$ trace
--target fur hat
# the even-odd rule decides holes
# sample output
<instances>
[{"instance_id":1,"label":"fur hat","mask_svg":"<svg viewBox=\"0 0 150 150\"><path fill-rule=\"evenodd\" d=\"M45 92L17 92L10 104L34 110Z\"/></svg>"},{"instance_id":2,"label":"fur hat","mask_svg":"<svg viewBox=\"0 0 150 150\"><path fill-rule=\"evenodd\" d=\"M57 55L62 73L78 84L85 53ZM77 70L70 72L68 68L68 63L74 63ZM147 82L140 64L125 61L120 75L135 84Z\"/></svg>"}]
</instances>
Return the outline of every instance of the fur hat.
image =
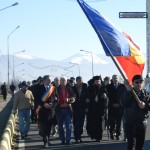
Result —
<instances>
[{"instance_id":1,"label":"fur hat","mask_svg":"<svg viewBox=\"0 0 150 150\"><path fill-rule=\"evenodd\" d=\"M101 80L101 77L99 76L94 76L93 78L94 82L96 80Z\"/></svg>"}]
</instances>

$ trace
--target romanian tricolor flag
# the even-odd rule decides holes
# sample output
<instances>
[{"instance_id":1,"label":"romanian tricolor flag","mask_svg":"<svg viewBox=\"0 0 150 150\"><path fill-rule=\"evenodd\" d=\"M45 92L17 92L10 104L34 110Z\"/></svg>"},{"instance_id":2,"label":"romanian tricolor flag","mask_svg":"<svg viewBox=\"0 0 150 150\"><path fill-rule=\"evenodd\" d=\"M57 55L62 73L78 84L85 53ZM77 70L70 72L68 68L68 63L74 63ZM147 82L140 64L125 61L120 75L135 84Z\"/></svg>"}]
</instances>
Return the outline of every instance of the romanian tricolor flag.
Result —
<instances>
[{"instance_id":1,"label":"romanian tricolor flag","mask_svg":"<svg viewBox=\"0 0 150 150\"><path fill-rule=\"evenodd\" d=\"M43 103L47 102L47 101L54 91L55 90L55 86L50 86L48 90L45 92L41 98L41 101L45 102ZM38 113L42 107L40 106L38 106L36 110L37 115Z\"/></svg>"},{"instance_id":2,"label":"romanian tricolor flag","mask_svg":"<svg viewBox=\"0 0 150 150\"><path fill-rule=\"evenodd\" d=\"M122 32L105 18L98 12L94 9L92 8L86 3L82 0L77 0L82 9L93 27L98 36L100 40L104 50L107 56L110 56L110 51L114 57L115 56L118 62L121 66L125 73L129 81L131 81L132 77L136 74L142 74L144 67L145 61L144 57L140 51L139 47L135 44L129 36L123 32Z\"/></svg>"},{"instance_id":3,"label":"romanian tricolor flag","mask_svg":"<svg viewBox=\"0 0 150 150\"><path fill-rule=\"evenodd\" d=\"M132 77L137 74L143 75L142 74L144 68L145 60L143 55L142 54L138 56L123 56L125 57L120 56L116 56L116 58L124 71L125 72L127 77L128 77L128 79L130 82L131 84L132 80ZM140 51L140 49L132 40L127 34L123 33L130 42L131 43Z\"/></svg>"}]
</instances>

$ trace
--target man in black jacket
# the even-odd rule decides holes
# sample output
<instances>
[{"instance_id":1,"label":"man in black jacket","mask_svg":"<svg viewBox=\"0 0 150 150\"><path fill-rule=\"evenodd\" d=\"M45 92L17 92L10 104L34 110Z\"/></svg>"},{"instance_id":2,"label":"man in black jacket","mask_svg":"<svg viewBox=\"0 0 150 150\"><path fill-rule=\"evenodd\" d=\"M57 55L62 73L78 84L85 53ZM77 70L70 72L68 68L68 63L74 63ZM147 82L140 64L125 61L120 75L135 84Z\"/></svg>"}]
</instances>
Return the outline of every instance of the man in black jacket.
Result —
<instances>
[{"instance_id":1,"label":"man in black jacket","mask_svg":"<svg viewBox=\"0 0 150 150\"><path fill-rule=\"evenodd\" d=\"M12 97L14 96L14 92L16 88L16 87L12 81L12 84L10 86L10 90Z\"/></svg>"},{"instance_id":2,"label":"man in black jacket","mask_svg":"<svg viewBox=\"0 0 150 150\"><path fill-rule=\"evenodd\" d=\"M76 95L76 101L72 104L73 108L73 118L74 134L74 138L76 142L77 143L82 142L81 136L83 133L83 129L85 118L86 101L87 95L87 84L82 82L84 81L83 80L81 76L77 76L79 77L76 77L76 84L72 87Z\"/></svg>"},{"instance_id":3,"label":"man in black jacket","mask_svg":"<svg viewBox=\"0 0 150 150\"><path fill-rule=\"evenodd\" d=\"M39 132L40 136L42 136L43 137L44 147L47 147L51 145L50 140L50 135L52 123L53 116L54 116L53 112L53 108L55 101L57 104L57 96L55 92L55 88L52 84L51 86L51 80L49 75L45 75L43 78L43 80L44 84L40 86L39 87L37 91L37 98L39 103L39 107L37 109L38 118Z\"/></svg>"},{"instance_id":4,"label":"man in black jacket","mask_svg":"<svg viewBox=\"0 0 150 150\"><path fill-rule=\"evenodd\" d=\"M149 94L144 91L143 88L143 79L141 75L135 75L132 79L132 86L131 86L127 83L126 88L127 86L127 92L125 92L121 99L121 104L124 110L124 117L125 131L127 138L128 143L127 146L127 150L144 150L144 145L145 137L147 122L148 115L148 111L150 111L150 98ZM138 101L135 97L133 93L134 92L135 92L138 98Z\"/></svg>"},{"instance_id":5,"label":"man in black jacket","mask_svg":"<svg viewBox=\"0 0 150 150\"><path fill-rule=\"evenodd\" d=\"M122 95L126 89L125 85L119 82L119 76L117 75L113 75L112 78L112 82L106 86L107 90L108 98L109 98L108 107L108 118L110 129L110 137L113 141L114 137L115 134L117 140L120 140L121 128L121 123L123 112L123 110L120 104L120 99Z\"/></svg>"},{"instance_id":6,"label":"man in black jacket","mask_svg":"<svg viewBox=\"0 0 150 150\"><path fill-rule=\"evenodd\" d=\"M5 81L4 83L1 87L1 93L3 96L3 100L6 101L7 97L7 89Z\"/></svg>"}]
</instances>

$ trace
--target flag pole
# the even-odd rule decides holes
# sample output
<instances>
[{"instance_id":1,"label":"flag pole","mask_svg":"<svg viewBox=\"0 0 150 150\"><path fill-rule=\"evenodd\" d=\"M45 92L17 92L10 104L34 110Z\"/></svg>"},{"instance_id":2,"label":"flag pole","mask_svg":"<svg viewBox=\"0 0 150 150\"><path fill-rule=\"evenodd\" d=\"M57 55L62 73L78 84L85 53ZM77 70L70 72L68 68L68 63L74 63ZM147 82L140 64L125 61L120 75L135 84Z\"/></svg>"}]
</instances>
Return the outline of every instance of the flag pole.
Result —
<instances>
[{"instance_id":1,"label":"flag pole","mask_svg":"<svg viewBox=\"0 0 150 150\"><path fill-rule=\"evenodd\" d=\"M129 84L129 83L125 76L123 72L116 61L110 50L109 49L110 56L117 68L120 73L127 84ZM133 88L131 91L133 93L134 97L138 104L142 103L141 102L139 98L135 92Z\"/></svg>"}]
</instances>

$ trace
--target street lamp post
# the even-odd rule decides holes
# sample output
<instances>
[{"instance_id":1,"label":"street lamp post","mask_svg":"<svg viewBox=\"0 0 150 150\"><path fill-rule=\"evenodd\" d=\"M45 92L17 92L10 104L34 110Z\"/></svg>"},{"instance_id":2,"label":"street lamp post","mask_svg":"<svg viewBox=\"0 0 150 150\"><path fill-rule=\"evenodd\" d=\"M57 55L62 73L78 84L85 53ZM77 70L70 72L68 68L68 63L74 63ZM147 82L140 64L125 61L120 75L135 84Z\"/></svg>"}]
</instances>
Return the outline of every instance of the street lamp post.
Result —
<instances>
[{"instance_id":1,"label":"street lamp post","mask_svg":"<svg viewBox=\"0 0 150 150\"><path fill-rule=\"evenodd\" d=\"M8 55L7 53L8 57L8 87L9 85L9 63L10 65L9 58L9 40L10 36L21 26L17 26L7 37L7 51Z\"/></svg>"},{"instance_id":2,"label":"street lamp post","mask_svg":"<svg viewBox=\"0 0 150 150\"><path fill-rule=\"evenodd\" d=\"M18 5L18 2L15 3L9 6L2 9L0 9L0 11L2 11L8 8Z\"/></svg>"},{"instance_id":3,"label":"street lamp post","mask_svg":"<svg viewBox=\"0 0 150 150\"><path fill-rule=\"evenodd\" d=\"M15 68L15 67L19 66L24 64L25 63L21 63L13 66L13 70L14 72ZM14 80L13 81L16 81L16 76L15 76L14 76ZM23 70L19 71L19 72L24 71L26 70ZM14 74L15 75L16 74L13 72ZM18 72L17 72L16 72L17 75ZM16 82L14 82L14 83L15 83Z\"/></svg>"},{"instance_id":4,"label":"street lamp post","mask_svg":"<svg viewBox=\"0 0 150 150\"><path fill-rule=\"evenodd\" d=\"M13 53L13 80L15 83L15 67L14 64L15 66L14 59L14 55L20 53L25 52L25 50L24 50L17 52Z\"/></svg>"},{"instance_id":5,"label":"street lamp post","mask_svg":"<svg viewBox=\"0 0 150 150\"><path fill-rule=\"evenodd\" d=\"M92 66L92 76L94 76L94 72L93 63L93 55L91 51L81 50L79 50L87 53L90 53L91 54Z\"/></svg>"},{"instance_id":6,"label":"street lamp post","mask_svg":"<svg viewBox=\"0 0 150 150\"><path fill-rule=\"evenodd\" d=\"M79 64L71 62L68 63L70 63L78 66L79 75L80 77L80 71Z\"/></svg>"}]
</instances>

